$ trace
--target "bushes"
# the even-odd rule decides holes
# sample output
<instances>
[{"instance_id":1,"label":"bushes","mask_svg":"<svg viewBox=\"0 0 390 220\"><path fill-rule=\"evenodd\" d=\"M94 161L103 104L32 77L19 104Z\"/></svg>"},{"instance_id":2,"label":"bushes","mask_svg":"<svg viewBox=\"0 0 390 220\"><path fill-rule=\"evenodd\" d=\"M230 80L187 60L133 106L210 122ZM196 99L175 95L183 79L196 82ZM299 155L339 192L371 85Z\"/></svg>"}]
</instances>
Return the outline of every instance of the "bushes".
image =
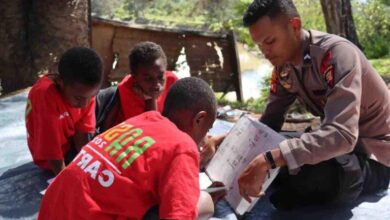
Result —
<instances>
[{"instance_id":1,"label":"bushes","mask_svg":"<svg viewBox=\"0 0 390 220\"><path fill-rule=\"evenodd\" d=\"M380 58L390 54L390 48L389 44L390 40L389 37L374 35L376 36L372 36L364 41L361 41L365 55L369 58L372 59Z\"/></svg>"},{"instance_id":2,"label":"bushes","mask_svg":"<svg viewBox=\"0 0 390 220\"><path fill-rule=\"evenodd\" d=\"M354 20L359 40L367 57L371 59L378 58L390 55L390 6L385 4L387 2L383 0L368 0L364 1L356 0L352 0L353 5L352 6ZM326 32L326 28L323 13L320 5L320 1L306 0L295 0L294 2L301 16L303 22L303 26L308 29L314 29ZM238 33L240 40L251 46L254 46L251 40L247 29L242 27L240 19L245 11L249 1L243 0L235 2L235 14L239 19L234 24L234 30Z\"/></svg>"},{"instance_id":3,"label":"bushes","mask_svg":"<svg viewBox=\"0 0 390 220\"><path fill-rule=\"evenodd\" d=\"M376 0L367 0L366 4L358 1L353 3L353 10L356 28L358 34L359 40L363 47L364 52L369 59L370 59L383 57L390 54L390 7L382 3L384 1Z\"/></svg>"}]
</instances>

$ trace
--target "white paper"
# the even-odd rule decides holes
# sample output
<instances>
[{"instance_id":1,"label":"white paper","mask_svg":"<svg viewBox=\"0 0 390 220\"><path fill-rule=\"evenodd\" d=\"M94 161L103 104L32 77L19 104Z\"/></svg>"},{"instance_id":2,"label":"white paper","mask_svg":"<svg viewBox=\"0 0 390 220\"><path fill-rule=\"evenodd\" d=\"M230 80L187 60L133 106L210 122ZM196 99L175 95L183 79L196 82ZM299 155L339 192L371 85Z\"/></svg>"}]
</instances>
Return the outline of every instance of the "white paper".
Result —
<instances>
[{"instance_id":1,"label":"white paper","mask_svg":"<svg viewBox=\"0 0 390 220\"><path fill-rule=\"evenodd\" d=\"M41 195L45 195L47 188L41 191L40 192Z\"/></svg>"},{"instance_id":2,"label":"white paper","mask_svg":"<svg viewBox=\"0 0 390 220\"><path fill-rule=\"evenodd\" d=\"M51 178L47 180L48 186L53 182L55 177ZM40 192L41 195L45 195L47 188L41 191Z\"/></svg>"},{"instance_id":3,"label":"white paper","mask_svg":"<svg viewBox=\"0 0 390 220\"><path fill-rule=\"evenodd\" d=\"M200 185L200 189L203 190L209 187L212 183L212 182L209 177L208 177L206 173L202 172L200 173L199 174L199 179Z\"/></svg>"},{"instance_id":4,"label":"white paper","mask_svg":"<svg viewBox=\"0 0 390 220\"><path fill-rule=\"evenodd\" d=\"M218 119L217 118L213 124L212 128L209 130L208 134L213 135L211 136L221 135L219 134L224 134L230 131L234 124L234 123Z\"/></svg>"},{"instance_id":5,"label":"white paper","mask_svg":"<svg viewBox=\"0 0 390 220\"><path fill-rule=\"evenodd\" d=\"M243 116L233 127L206 168L206 172L212 181L219 181L224 183L228 191L225 198L235 211L238 214L242 215L252 207L257 200L255 200L250 204L240 196L239 192L237 179L242 172L253 159L260 154L278 147L278 144L285 138L265 125L247 116ZM263 186L262 190L265 191L266 189L276 176L279 170L278 168L271 171L270 178L267 179Z\"/></svg>"}]
</instances>

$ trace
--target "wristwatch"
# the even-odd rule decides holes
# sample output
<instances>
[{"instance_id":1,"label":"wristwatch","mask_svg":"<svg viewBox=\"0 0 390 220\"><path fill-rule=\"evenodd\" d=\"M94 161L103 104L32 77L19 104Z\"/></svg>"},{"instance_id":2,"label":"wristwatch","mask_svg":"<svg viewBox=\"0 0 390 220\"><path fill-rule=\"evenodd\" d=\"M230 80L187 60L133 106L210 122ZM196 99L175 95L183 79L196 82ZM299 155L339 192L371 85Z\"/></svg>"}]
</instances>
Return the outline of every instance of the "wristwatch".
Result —
<instances>
[{"instance_id":1,"label":"wristwatch","mask_svg":"<svg viewBox=\"0 0 390 220\"><path fill-rule=\"evenodd\" d=\"M263 154L265 159L269 165L270 165L271 169L275 169L276 168L276 164L271 152L272 151L268 151Z\"/></svg>"}]
</instances>

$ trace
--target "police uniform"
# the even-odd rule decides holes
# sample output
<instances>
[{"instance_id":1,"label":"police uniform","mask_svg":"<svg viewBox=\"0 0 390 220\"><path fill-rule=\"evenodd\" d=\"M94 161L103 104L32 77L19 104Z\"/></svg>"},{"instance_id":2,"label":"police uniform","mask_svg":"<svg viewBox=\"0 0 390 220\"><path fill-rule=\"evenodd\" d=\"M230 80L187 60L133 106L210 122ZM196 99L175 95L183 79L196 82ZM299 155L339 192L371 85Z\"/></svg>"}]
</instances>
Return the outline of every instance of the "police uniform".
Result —
<instances>
[{"instance_id":1,"label":"police uniform","mask_svg":"<svg viewBox=\"0 0 390 220\"><path fill-rule=\"evenodd\" d=\"M321 117L322 122L318 130L303 134L300 138L289 139L280 143L279 147L287 163L290 173L296 173L304 165L313 165L338 157L342 164L343 156L353 152L358 152L378 162L378 166L387 169L390 165L390 96L387 86L362 53L356 46L347 40L338 36L311 30L305 32L303 40L303 59L300 65L296 66L289 64L275 67L272 76L269 100L265 112L259 120L276 130L280 130L284 121L284 117L290 105L297 99L314 115ZM361 174L372 171L362 169ZM387 174L387 186L389 178ZM364 180L360 180L364 185ZM361 164L361 168L365 166Z\"/></svg>"}]
</instances>

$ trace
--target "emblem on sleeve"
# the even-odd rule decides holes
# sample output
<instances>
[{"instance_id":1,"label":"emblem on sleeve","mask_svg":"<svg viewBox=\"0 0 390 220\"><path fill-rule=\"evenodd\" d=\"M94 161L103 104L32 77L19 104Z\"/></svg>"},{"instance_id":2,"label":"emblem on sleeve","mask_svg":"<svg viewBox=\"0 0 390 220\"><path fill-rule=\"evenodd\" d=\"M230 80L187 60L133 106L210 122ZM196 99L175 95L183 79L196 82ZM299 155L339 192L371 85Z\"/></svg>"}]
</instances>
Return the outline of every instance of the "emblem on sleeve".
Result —
<instances>
[{"instance_id":1,"label":"emblem on sleeve","mask_svg":"<svg viewBox=\"0 0 390 220\"><path fill-rule=\"evenodd\" d=\"M332 88L334 87L334 65L332 62L332 57L333 59L331 52L328 52L324 57L321 64L320 71L321 74L324 79L329 87Z\"/></svg>"},{"instance_id":2,"label":"emblem on sleeve","mask_svg":"<svg viewBox=\"0 0 390 220\"><path fill-rule=\"evenodd\" d=\"M284 67L280 74L280 82L283 88L287 89L287 90L291 88L291 80L289 76L290 75L291 67L287 66L285 67Z\"/></svg>"},{"instance_id":3,"label":"emblem on sleeve","mask_svg":"<svg viewBox=\"0 0 390 220\"><path fill-rule=\"evenodd\" d=\"M290 89L291 87L291 83L287 81L282 81L284 82L281 82L282 87L286 89Z\"/></svg>"},{"instance_id":4,"label":"emblem on sleeve","mask_svg":"<svg viewBox=\"0 0 390 220\"><path fill-rule=\"evenodd\" d=\"M272 93L276 93L277 91L277 84L278 78L277 73L275 68L272 73L271 79L270 92Z\"/></svg>"}]
</instances>

